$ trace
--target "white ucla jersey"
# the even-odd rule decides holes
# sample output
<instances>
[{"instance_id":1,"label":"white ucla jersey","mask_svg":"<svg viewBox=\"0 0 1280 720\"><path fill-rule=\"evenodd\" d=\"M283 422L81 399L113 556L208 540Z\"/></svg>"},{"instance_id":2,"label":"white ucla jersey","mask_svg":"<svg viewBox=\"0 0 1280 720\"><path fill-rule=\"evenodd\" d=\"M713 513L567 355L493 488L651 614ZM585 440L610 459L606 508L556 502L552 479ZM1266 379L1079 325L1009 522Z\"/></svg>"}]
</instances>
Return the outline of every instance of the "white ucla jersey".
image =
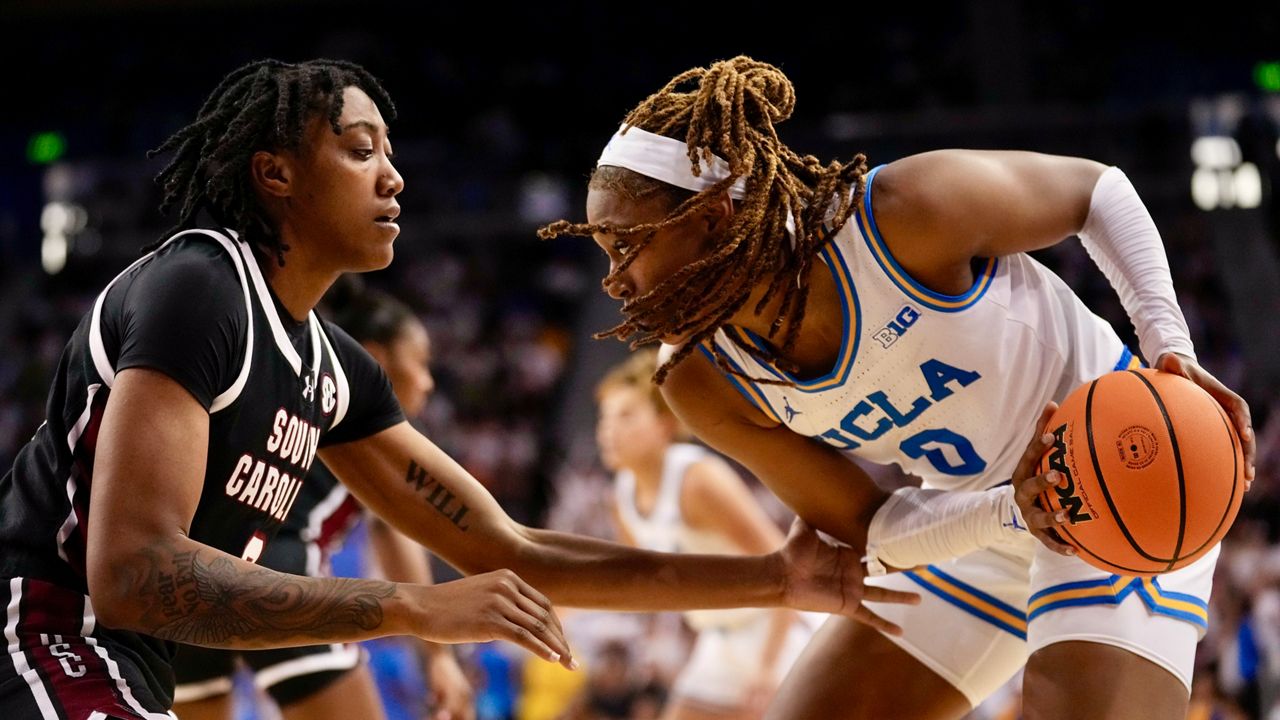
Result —
<instances>
[{"instance_id":1,"label":"white ucla jersey","mask_svg":"<svg viewBox=\"0 0 1280 720\"><path fill-rule=\"evenodd\" d=\"M686 474L693 465L714 456L710 451L693 444L678 443L670 445L665 453L660 484L655 503L647 515L641 514L635 504L636 484L634 473L628 470L618 471L615 480L615 499L621 521L639 548L663 552L741 555L742 551L722 534L695 529L684 523L680 507L680 496ZM685 612L685 617L692 627L699 629L740 625L758 616L762 611L755 609L703 610Z\"/></svg>"},{"instance_id":2,"label":"white ucla jersey","mask_svg":"<svg viewBox=\"0 0 1280 720\"><path fill-rule=\"evenodd\" d=\"M699 348L709 356L712 341L749 377L789 380L794 386L757 383L731 375L726 376L763 414L795 431L877 464L895 463L923 479L927 488L984 490L1009 479L1029 439L1040 411L1049 400L1061 401L1074 387L1112 370L1138 364L1108 324L1091 312L1059 277L1025 253L987 259L969 291L955 297L931 291L908 276L889 253L872 214L874 178L883 165L869 172L864 199L849 220L819 253L835 281L846 323L844 338L832 372L817 378L801 381L749 355L739 344L765 348L763 340L749 331L727 325Z\"/></svg>"}]
</instances>

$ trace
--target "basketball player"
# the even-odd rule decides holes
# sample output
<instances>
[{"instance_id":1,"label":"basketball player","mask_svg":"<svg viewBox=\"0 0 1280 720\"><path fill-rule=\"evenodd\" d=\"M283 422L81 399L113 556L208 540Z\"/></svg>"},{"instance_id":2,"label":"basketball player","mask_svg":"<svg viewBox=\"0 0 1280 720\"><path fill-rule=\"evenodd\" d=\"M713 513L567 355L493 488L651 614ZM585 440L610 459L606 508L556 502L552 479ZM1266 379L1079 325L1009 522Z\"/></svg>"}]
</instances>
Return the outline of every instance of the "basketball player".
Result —
<instances>
[{"instance_id":1,"label":"basketball player","mask_svg":"<svg viewBox=\"0 0 1280 720\"><path fill-rule=\"evenodd\" d=\"M645 552L586 538L526 528L512 521L478 482L405 421L384 374L364 349L311 310L339 274L385 267L391 260L403 180L392 164L386 119L395 109L381 85L362 68L339 60L288 64L272 60L250 63L225 77L189 124L160 146L175 157L160 174L165 208L178 205L178 231L108 284L66 345L49 397L48 418L0 482L0 603L11 664L0 664L0 718L172 718L172 642L247 649L348 642L398 633L446 643L509 639L549 661L576 666L548 599L522 578L545 587L559 603L634 610L787 605L804 609L844 612L886 628L891 627L860 604L861 599L911 601L914 597L864 585L859 561L798 522L782 550L764 557L685 556ZM372 511L473 577L437 586L289 575L254 565L290 510L317 456ZM201 227L200 210L218 230Z\"/></svg>"},{"instance_id":2,"label":"basketball player","mask_svg":"<svg viewBox=\"0 0 1280 720\"><path fill-rule=\"evenodd\" d=\"M269 693L286 719L384 718L383 707L368 663L362 663L359 646L339 643L245 652L181 645L173 661L176 683L173 712L185 720L227 720L232 717L231 689L237 656L253 670L256 687ZM336 322L374 358L385 372L405 416L418 417L435 385L429 368L430 344L426 329L407 306L390 296L376 291L363 291L349 277L325 299L335 307ZM282 527L260 556L258 565L283 572L318 577L330 575L329 559L364 513L360 505L322 464L316 463ZM464 720L474 718L473 691L448 646L420 641L419 655L428 673L436 710L431 717ZM369 541L387 580L423 585L433 583L423 548L375 517L370 517Z\"/></svg>"},{"instance_id":3,"label":"basketball player","mask_svg":"<svg viewBox=\"0 0 1280 720\"><path fill-rule=\"evenodd\" d=\"M653 550L735 554L764 554L781 545L783 536L768 519L737 474L724 461L698 445L676 442L681 427L649 380L657 364L655 351L641 351L608 372L597 388L598 417L597 440L604 465L615 472L614 522L621 538L628 544ZM759 717L782 678L813 632L806 622L789 609L691 610L684 617L698 635L689 660L675 682L664 717L670 720L746 719Z\"/></svg>"},{"instance_id":4,"label":"basketball player","mask_svg":"<svg viewBox=\"0 0 1280 720\"><path fill-rule=\"evenodd\" d=\"M1021 152L941 151L912 156L868 171L862 155L847 165L796 154L779 140L774 126L791 115L795 99L790 81L773 66L742 57L682 73L635 108L604 150L588 185L587 224L553 223L541 233L591 235L611 260L603 288L622 303L624 322L602 335L660 339L672 347L655 377L672 409L699 437L752 470L806 521L867 554L869 570L916 568L874 580L884 587L924 591L920 606L875 608L906 631L893 638L836 618L825 624L782 686L769 718L958 718L1025 664L1027 718L1181 718L1186 711L1195 645L1204 628L1215 553L1148 584L1094 570L1048 533L1067 518L1036 509L1033 498L1059 482L1056 474L1035 475L1048 411L1079 383L1138 362L1110 327L1089 311L1060 279L1025 254L1077 233L1118 292L1138 332L1142 353L1160 369L1185 375L1219 400L1239 427L1251 480L1254 446L1247 405L1199 366L1174 293L1158 231L1123 172L1088 160ZM885 496L844 453L900 466L926 483Z\"/></svg>"}]
</instances>

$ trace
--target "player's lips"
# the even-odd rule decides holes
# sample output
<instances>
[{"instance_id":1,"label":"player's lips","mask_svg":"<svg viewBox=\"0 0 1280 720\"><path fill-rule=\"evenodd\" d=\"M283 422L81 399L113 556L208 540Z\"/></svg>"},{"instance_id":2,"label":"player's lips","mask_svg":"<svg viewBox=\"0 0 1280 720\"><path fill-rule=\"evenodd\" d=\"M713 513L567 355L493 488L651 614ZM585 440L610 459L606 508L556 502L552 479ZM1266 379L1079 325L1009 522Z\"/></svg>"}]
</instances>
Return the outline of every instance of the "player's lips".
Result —
<instances>
[{"instance_id":1,"label":"player's lips","mask_svg":"<svg viewBox=\"0 0 1280 720\"><path fill-rule=\"evenodd\" d=\"M399 231L399 226L395 221L398 217L400 213L400 208L397 203L387 207L385 212L375 218L375 223L385 228Z\"/></svg>"}]
</instances>

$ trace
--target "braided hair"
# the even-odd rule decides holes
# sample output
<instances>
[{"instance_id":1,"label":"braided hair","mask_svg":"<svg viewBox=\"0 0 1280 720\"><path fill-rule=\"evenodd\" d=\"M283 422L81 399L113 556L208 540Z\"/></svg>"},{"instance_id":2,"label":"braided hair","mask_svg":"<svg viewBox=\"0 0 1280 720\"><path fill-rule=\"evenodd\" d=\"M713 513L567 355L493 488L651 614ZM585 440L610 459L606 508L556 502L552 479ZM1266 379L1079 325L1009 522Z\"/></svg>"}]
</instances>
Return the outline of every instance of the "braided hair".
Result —
<instances>
[{"instance_id":1,"label":"braided hair","mask_svg":"<svg viewBox=\"0 0 1280 720\"><path fill-rule=\"evenodd\" d=\"M825 165L812 155L798 155L780 141L774 126L790 117L795 105L794 87L777 67L743 56L682 72L631 111L623 123L687 143L692 172L700 174L699 157L719 156L729 163L730 175L702 192L692 193L621 167L597 166L588 184L591 189L612 191L630 200L664 197L673 208L662 221L626 228L559 220L538 230L544 240L561 235L634 234L641 239L604 281L606 288L624 272L659 230L684 221L718 202L738 178L746 177L746 192L728 226L715 238L712 253L680 269L649 292L623 303L624 321L595 337L633 338L632 348L668 335L688 335L690 339L657 370L653 381L661 385L669 371L741 309L758 283L769 277L769 287L754 309L758 315L779 292L783 300L768 334L771 339L790 320L779 354L785 358L793 350L808 301L808 269L827 239L845 224L865 191L866 157L859 153L847 165L834 161ZM742 377L715 342L710 344L719 368ZM783 362L752 346L743 350L765 361ZM794 223L794 245L787 229L789 216ZM766 378L751 378L759 382L787 383Z\"/></svg>"},{"instance_id":2,"label":"braided hair","mask_svg":"<svg viewBox=\"0 0 1280 720\"><path fill-rule=\"evenodd\" d=\"M251 62L227 74L201 107L195 120L169 137L161 146L147 153L148 158L172 151L174 157L155 179L162 188L161 213L178 207L178 221L164 235L195 226L195 216L203 207L218 224L232 229L261 249L274 255L281 266L288 248L258 200L251 183L249 163L255 151L298 150L307 124L314 116L325 115L335 135L342 132L339 121L343 106L343 90L351 85L366 92L389 122L395 118L395 106L382 85L361 66L347 61L319 59L294 64L268 59Z\"/></svg>"}]
</instances>

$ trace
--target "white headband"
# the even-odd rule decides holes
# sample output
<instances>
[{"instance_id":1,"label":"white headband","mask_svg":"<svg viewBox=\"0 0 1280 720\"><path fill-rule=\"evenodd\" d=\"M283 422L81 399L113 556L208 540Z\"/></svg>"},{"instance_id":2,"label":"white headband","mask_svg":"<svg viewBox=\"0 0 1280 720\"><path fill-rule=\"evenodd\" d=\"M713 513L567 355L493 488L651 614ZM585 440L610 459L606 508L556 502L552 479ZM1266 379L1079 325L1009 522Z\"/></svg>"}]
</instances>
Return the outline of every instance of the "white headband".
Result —
<instances>
[{"instance_id":1,"label":"white headband","mask_svg":"<svg viewBox=\"0 0 1280 720\"><path fill-rule=\"evenodd\" d=\"M692 171L687 143L623 124L603 150L596 166L622 167L652 178L695 192L706 190L731 175L727 161L713 154L709 163L699 152L701 174L695 176ZM742 200L746 194L746 178L741 176L728 188L731 198Z\"/></svg>"}]
</instances>

